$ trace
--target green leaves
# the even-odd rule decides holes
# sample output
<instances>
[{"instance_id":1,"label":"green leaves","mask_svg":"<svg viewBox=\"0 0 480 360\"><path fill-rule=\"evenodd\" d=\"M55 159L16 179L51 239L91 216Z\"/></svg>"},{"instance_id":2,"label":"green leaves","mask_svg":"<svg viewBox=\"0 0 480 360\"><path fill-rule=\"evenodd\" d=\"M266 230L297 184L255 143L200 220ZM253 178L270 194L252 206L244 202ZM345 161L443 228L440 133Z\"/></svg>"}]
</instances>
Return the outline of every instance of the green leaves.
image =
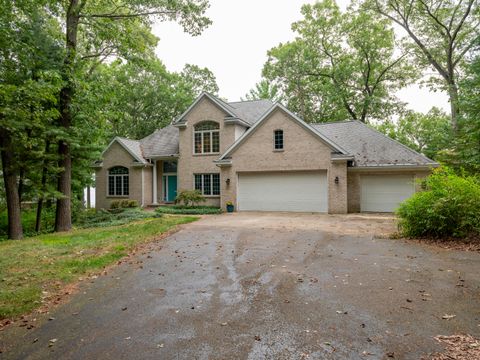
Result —
<instances>
[{"instance_id":1,"label":"green leaves","mask_svg":"<svg viewBox=\"0 0 480 360\"><path fill-rule=\"evenodd\" d=\"M365 122L373 119L384 120L392 116L398 109L401 104L393 94L400 88L413 81L416 75L416 69L407 62L408 54L404 53L396 54L401 47L396 41L390 22L377 16L366 8L352 6L343 14L334 1L325 0L311 5L303 5L302 12L304 19L293 24L291 28L299 34L294 41L279 46L269 51L269 58L264 68L263 75L280 89L282 96L287 99L289 107L298 112L306 120L312 122L352 119L356 119Z\"/></svg>"}]
</instances>

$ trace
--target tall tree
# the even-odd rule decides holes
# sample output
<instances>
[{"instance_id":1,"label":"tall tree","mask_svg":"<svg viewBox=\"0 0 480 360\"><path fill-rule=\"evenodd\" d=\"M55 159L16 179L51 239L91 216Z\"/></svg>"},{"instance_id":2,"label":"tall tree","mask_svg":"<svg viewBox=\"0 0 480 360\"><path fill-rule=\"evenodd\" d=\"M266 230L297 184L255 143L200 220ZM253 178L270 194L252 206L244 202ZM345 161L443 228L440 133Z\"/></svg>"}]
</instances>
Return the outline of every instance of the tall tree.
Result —
<instances>
[{"instance_id":1,"label":"tall tree","mask_svg":"<svg viewBox=\"0 0 480 360\"><path fill-rule=\"evenodd\" d=\"M280 101L281 97L279 93L279 88L277 84L272 84L269 80L263 79L256 84L254 88L249 91L245 96L245 100L254 100L265 99L270 100L274 102Z\"/></svg>"},{"instance_id":2,"label":"tall tree","mask_svg":"<svg viewBox=\"0 0 480 360\"><path fill-rule=\"evenodd\" d=\"M457 156L457 166L461 167L473 174L480 175L480 39L474 53L473 59L467 64L465 77L460 83L460 102L463 112L459 120L459 132L456 140Z\"/></svg>"},{"instance_id":3,"label":"tall tree","mask_svg":"<svg viewBox=\"0 0 480 360\"><path fill-rule=\"evenodd\" d=\"M193 94L193 98L197 97L201 93L205 91L210 93L217 96L219 89L216 80L215 76L212 71L207 68L202 68L196 65L190 64L186 64L183 69L180 75L187 88Z\"/></svg>"},{"instance_id":4,"label":"tall tree","mask_svg":"<svg viewBox=\"0 0 480 360\"><path fill-rule=\"evenodd\" d=\"M432 159L437 159L442 157L442 153L451 151L453 138L448 115L443 111L435 107L425 114L412 111L407 111L399 117L398 121L392 122L387 122L380 124L379 130L402 143Z\"/></svg>"},{"instance_id":5,"label":"tall tree","mask_svg":"<svg viewBox=\"0 0 480 360\"><path fill-rule=\"evenodd\" d=\"M350 6L344 14L333 0L324 0L311 5L303 5L302 10L303 19L293 24L292 28L298 35L295 41L278 47L269 51L269 59L264 69L264 74L267 79L281 83L286 79L289 85L279 87L283 90L296 89L285 96L300 104L298 112L306 116L308 121L319 121L318 114L329 120L349 118L366 122L370 119L386 119L398 110L400 102L394 95L395 91L409 83L415 78L416 69L407 62L407 53L401 53L402 46L396 39L390 21L374 16L372 11L363 7ZM317 107L321 111L307 111L306 107L311 98L311 93L317 93L320 100ZM297 64L291 63L293 58L297 59Z\"/></svg>"},{"instance_id":6,"label":"tall tree","mask_svg":"<svg viewBox=\"0 0 480 360\"><path fill-rule=\"evenodd\" d=\"M0 147L8 215L9 238L18 239L22 237L20 210L21 198L25 189L23 180L29 177L30 183L34 183L35 163L43 159L44 140L48 127L58 115L56 107L56 98L60 84L58 75L55 71L61 54L57 36L59 29L54 21L50 21L43 9L37 2L18 2L0 1L1 10L0 15Z\"/></svg>"},{"instance_id":7,"label":"tall tree","mask_svg":"<svg viewBox=\"0 0 480 360\"><path fill-rule=\"evenodd\" d=\"M108 129L108 137L121 136L137 139L147 136L156 130L169 124L176 117L181 114L202 91L214 92L218 91L214 76L207 68L198 70L206 76L192 76L197 74L196 70L178 73L169 72L160 60L152 56L125 62L118 61L100 66L92 77L92 91L96 96L90 98L94 103L90 106L102 108L100 116L105 116ZM197 69L192 65L188 65L189 69Z\"/></svg>"},{"instance_id":8,"label":"tall tree","mask_svg":"<svg viewBox=\"0 0 480 360\"><path fill-rule=\"evenodd\" d=\"M464 57L472 48L480 35L480 13L477 0L372 0L372 7L379 13L392 21L405 30L415 46L418 62L422 65L428 65L435 69L441 80L440 87L448 92L451 110L451 125L454 131L458 130L458 119L460 112L460 107L458 89L458 78Z\"/></svg>"},{"instance_id":9,"label":"tall tree","mask_svg":"<svg viewBox=\"0 0 480 360\"><path fill-rule=\"evenodd\" d=\"M58 150L60 158L59 165L62 169L58 178L58 191L63 195L57 199L55 231L67 231L71 229L71 185L72 169L71 128L74 123L74 111L72 107L74 99L78 74L76 65L82 59L105 58L113 54L124 57L129 55L129 49L138 46L138 39L145 33L137 30L148 28L151 19L176 21L183 26L185 31L193 35L198 35L211 21L203 15L208 7L208 0L152 0L118 1L114 2L103 0L67 0L62 12L65 29L65 54L62 73L64 84L60 92L60 114L59 124L64 130L64 138L59 141ZM81 58L77 53L79 49L87 49ZM91 41L78 44L79 39L84 40L93 39Z\"/></svg>"}]
</instances>

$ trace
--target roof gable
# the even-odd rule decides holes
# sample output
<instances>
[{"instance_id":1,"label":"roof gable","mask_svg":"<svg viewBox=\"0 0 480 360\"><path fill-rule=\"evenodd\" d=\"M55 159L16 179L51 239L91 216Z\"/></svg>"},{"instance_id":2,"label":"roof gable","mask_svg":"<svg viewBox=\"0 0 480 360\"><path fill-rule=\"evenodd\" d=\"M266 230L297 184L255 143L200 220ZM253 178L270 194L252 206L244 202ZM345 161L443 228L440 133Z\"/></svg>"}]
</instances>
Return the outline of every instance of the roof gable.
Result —
<instances>
[{"instance_id":1,"label":"roof gable","mask_svg":"<svg viewBox=\"0 0 480 360\"><path fill-rule=\"evenodd\" d=\"M177 119L173 121L172 125L181 125L186 123L186 117L195 107L202 99L208 99L222 110L226 112L228 116L237 117L237 116L229 106L225 103L219 99L212 95L206 92L201 93L196 99Z\"/></svg>"},{"instance_id":2,"label":"roof gable","mask_svg":"<svg viewBox=\"0 0 480 360\"><path fill-rule=\"evenodd\" d=\"M311 132L315 136L321 141L331 148L335 152L347 155L348 153L334 142L333 141L316 130L293 113L281 104L277 103L261 116L259 120L238 139L233 145L229 147L226 151L218 160L219 161L225 160L227 158L250 137L263 122L266 121L276 110L282 111L287 114L287 115L291 120L296 122L300 125L307 131Z\"/></svg>"},{"instance_id":3,"label":"roof gable","mask_svg":"<svg viewBox=\"0 0 480 360\"><path fill-rule=\"evenodd\" d=\"M110 148L114 143L117 143L123 147L136 161L142 164L146 164L148 163L143 156L141 146L139 141L127 139L128 138L115 137L101 154L103 158L103 156Z\"/></svg>"}]
</instances>

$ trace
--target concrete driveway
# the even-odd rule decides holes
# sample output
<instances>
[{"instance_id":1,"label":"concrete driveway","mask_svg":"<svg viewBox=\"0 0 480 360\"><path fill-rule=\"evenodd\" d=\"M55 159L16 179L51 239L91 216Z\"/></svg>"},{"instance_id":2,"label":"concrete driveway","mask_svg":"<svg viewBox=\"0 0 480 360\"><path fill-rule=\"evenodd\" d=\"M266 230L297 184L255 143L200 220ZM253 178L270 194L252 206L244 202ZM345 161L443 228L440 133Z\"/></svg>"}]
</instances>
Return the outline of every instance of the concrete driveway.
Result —
<instances>
[{"instance_id":1,"label":"concrete driveway","mask_svg":"<svg viewBox=\"0 0 480 360\"><path fill-rule=\"evenodd\" d=\"M157 244L144 254L136 256L93 282L82 285L80 293L43 319L32 331L15 325L0 334L3 358L12 359L320 359L417 359L441 348L432 337L462 333L480 336L480 254L447 250L395 240L373 238L394 230L393 218L381 215L352 215L340 216L297 214L239 213L209 217L185 226L177 233ZM448 320L441 318L447 314L456 316ZM49 339L58 339L50 348Z\"/></svg>"}]
</instances>

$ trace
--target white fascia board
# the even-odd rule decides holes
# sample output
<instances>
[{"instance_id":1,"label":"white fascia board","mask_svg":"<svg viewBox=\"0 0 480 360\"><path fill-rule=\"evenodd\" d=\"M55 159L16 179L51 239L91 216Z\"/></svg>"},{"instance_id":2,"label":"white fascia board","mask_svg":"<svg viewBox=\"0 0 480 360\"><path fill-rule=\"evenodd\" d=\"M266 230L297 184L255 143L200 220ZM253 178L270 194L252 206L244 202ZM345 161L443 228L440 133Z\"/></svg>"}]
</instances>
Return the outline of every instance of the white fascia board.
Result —
<instances>
[{"instance_id":1,"label":"white fascia board","mask_svg":"<svg viewBox=\"0 0 480 360\"><path fill-rule=\"evenodd\" d=\"M192 104L188 107L186 111L179 116L173 123L174 126L181 126L183 120L186 116L200 101L202 98L206 97L214 103L229 115L229 116L236 117L236 115L217 99L212 95L206 92L202 92Z\"/></svg>"},{"instance_id":2,"label":"white fascia board","mask_svg":"<svg viewBox=\"0 0 480 360\"><path fill-rule=\"evenodd\" d=\"M145 160L140 158L135 154L120 140L123 140L119 137L115 137L109 144L106 148L102 153L101 156L103 157L106 151L116 142L120 144L132 157L141 163L142 163L142 165L146 163L146 161Z\"/></svg>"}]
</instances>

